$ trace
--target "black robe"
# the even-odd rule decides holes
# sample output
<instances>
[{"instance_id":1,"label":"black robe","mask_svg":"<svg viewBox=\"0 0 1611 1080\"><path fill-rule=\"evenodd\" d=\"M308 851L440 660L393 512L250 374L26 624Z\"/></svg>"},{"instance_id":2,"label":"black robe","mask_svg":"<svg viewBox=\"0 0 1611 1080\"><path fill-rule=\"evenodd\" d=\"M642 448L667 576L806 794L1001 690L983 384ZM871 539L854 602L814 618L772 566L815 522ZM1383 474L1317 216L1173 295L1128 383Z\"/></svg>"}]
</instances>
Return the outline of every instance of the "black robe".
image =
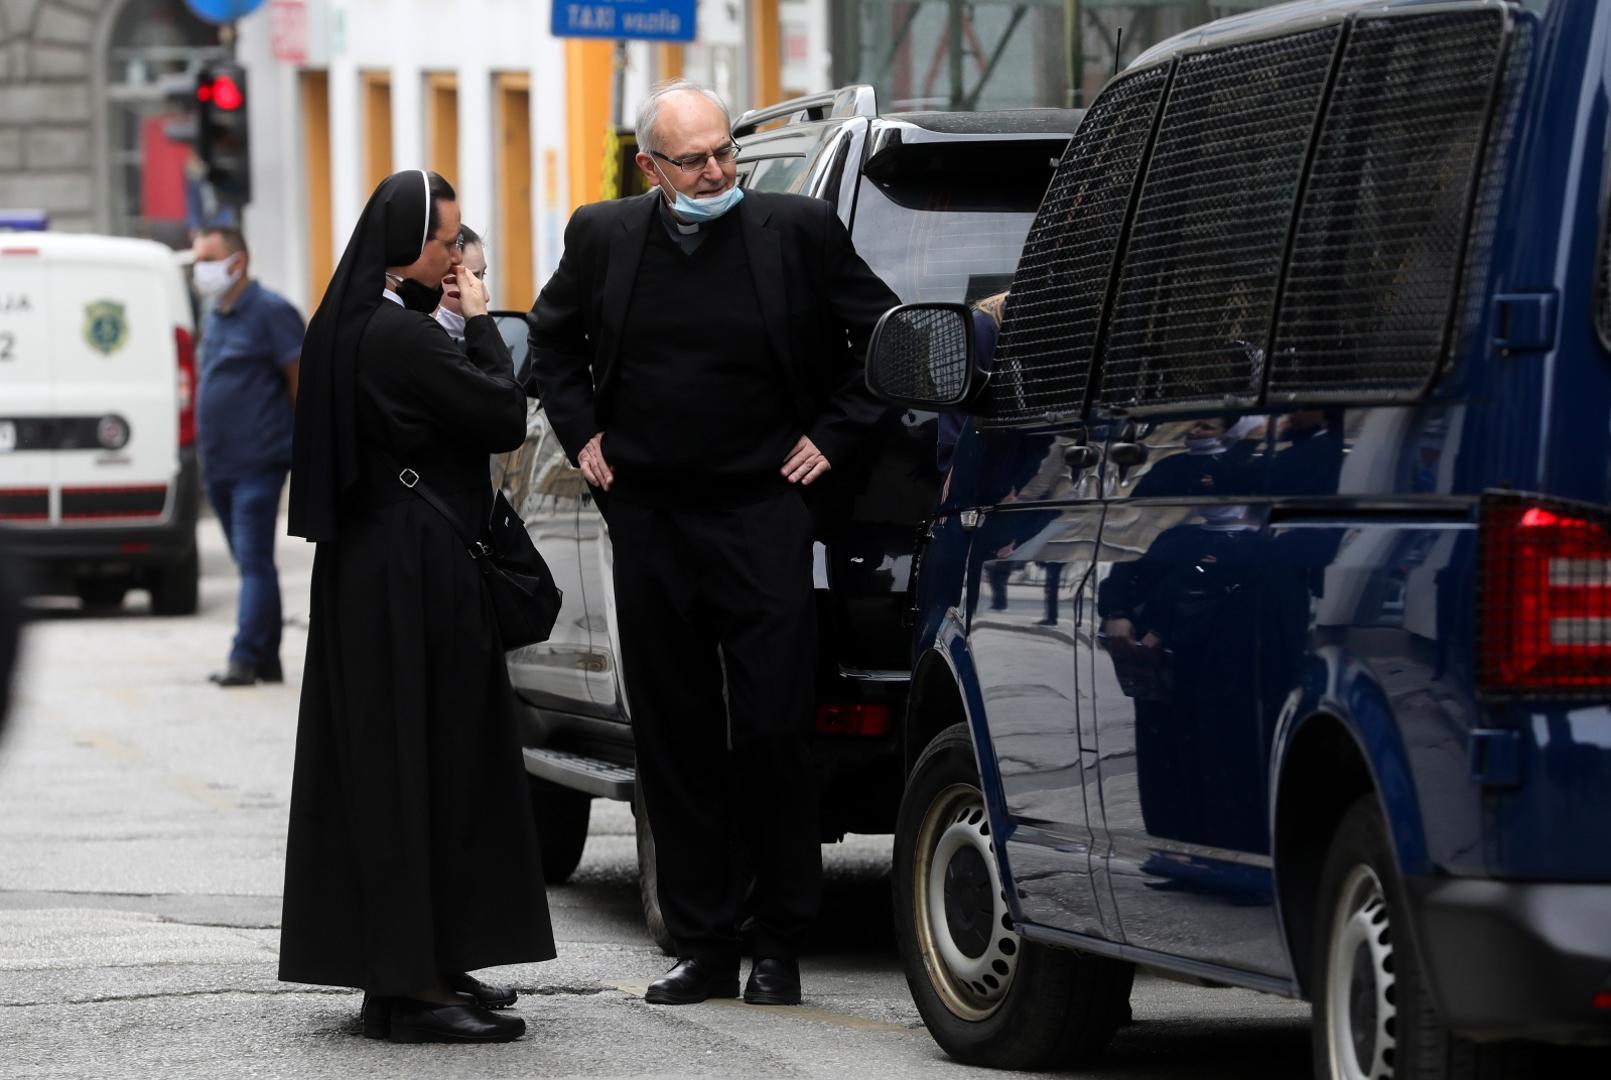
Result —
<instances>
[{"instance_id":1,"label":"black robe","mask_svg":"<svg viewBox=\"0 0 1611 1080\"><path fill-rule=\"evenodd\" d=\"M492 318L470 319L463 353L432 318L385 301L365 326L357 348L355 392L358 481L342 501L336 538L318 543L313 570L310 625L296 749L288 844L279 977L286 981L358 987L382 995L432 988L441 974L553 958L554 947L504 651L480 574L446 520L396 480L400 467L415 468L474 536L490 510L488 454L517 448L525 436L526 402Z\"/></svg>"}]
</instances>

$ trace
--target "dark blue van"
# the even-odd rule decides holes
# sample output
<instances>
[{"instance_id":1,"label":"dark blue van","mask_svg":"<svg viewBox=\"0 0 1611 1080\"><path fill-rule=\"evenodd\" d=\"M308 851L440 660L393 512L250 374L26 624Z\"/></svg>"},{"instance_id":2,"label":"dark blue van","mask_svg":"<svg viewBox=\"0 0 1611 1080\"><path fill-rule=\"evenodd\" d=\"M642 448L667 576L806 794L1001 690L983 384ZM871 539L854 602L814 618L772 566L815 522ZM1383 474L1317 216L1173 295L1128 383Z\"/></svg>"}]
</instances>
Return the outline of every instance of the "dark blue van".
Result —
<instances>
[{"instance_id":1,"label":"dark blue van","mask_svg":"<svg viewBox=\"0 0 1611 1080\"><path fill-rule=\"evenodd\" d=\"M908 778L895 844L896 918L910 985L930 1031L953 1058L1036 1069L1077 1063L1100 1051L1123 1018L1135 966L1313 1001L1315 1075L1326 1078L1528 1077L1541 1044L1611 1043L1611 307L1606 236L1611 144L1611 4L1580 0L1513 2L1301 2L1214 23L1153 48L1109 84L1080 123L1029 234L999 328L957 304L906 305L887 316L870 350L869 381L888 401L967 415L914 581L915 663L907 729Z\"/></svg>"}]
</instances>

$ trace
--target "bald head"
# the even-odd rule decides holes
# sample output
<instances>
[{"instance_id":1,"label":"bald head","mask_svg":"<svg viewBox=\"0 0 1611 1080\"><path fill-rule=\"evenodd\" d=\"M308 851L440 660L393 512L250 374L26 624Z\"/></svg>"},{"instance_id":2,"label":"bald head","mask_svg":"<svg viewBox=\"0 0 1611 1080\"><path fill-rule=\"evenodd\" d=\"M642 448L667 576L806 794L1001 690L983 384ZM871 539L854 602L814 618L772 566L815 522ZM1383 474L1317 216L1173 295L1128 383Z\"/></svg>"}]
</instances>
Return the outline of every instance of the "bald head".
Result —
<instances>
[{"instance_id":1,"label":"bald head","mask_svg":"<svg viewBox=\"0 0 1611 1080\"><path fill-rule=\"evenodd\" d=\"M681 126L690 123L718 123L726 133L731 131L731 120L726 106L715 92L688 79L675 79L656 84L641 104L637 115L636 138L639 150L667 153L668 126ZM672 120L675 113L680 119Z\"/></svg>"}]
</instances>

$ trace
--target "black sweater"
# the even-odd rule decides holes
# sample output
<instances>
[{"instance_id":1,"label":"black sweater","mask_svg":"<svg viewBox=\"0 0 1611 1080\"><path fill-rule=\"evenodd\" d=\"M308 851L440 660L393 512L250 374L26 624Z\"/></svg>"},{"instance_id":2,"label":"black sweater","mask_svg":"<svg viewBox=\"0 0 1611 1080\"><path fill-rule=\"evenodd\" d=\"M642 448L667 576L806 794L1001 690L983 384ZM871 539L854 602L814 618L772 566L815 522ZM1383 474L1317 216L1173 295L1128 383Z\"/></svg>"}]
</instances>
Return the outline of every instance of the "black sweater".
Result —
<instances>
[{"instance_id":1,"label":"black sweater","mask_svg":"<svg viewBox=\"0 0 1611 1080\"><path fill-rule=\"evenodd\" d=\"M703 242L689 255L659 225L650 229L622 331L617 397L604 437L603 453L615 475L615 496L651 506L736 505L757 500L784 487L781 465L800 434L784 374L768 343L736 215L727 215L705 227Z\"/></svg>"}]
</instances>

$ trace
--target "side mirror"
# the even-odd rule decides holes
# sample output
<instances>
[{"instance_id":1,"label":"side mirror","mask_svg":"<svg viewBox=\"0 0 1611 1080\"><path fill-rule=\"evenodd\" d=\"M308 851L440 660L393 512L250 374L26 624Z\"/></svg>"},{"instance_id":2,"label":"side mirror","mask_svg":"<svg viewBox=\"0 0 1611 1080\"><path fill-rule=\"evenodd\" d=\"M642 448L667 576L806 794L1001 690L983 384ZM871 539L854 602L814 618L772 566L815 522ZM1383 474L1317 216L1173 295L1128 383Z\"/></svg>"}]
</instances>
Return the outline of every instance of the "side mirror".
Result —
<instances>
[{"instance_id":1,"label":"side mirror","mask_svg":"<svg viewBox=\"0 0 1611 1080\"><path fill-rule=\"evenodd\" d=\"M516 380L524 385L529 371L529 329L526 312L496 310L490 312L495 322L513 361L513 374Z\"/></svg>"},{"instance_id":2,"label":"side mirror","mask_svg":"<svg viewBox=\"0 0 1611 1080\"><path fill-rule=\"evenodd\" d=\"M875 328L869 344L866 375L869 391L887 402L928 411L956 411L964 408L976 397L986 381L986 374L977 370L974 355L974 331L972 313L966 305L957 303L917 303L901 305L886 312Z\"/></svg>"}]
</instances>

